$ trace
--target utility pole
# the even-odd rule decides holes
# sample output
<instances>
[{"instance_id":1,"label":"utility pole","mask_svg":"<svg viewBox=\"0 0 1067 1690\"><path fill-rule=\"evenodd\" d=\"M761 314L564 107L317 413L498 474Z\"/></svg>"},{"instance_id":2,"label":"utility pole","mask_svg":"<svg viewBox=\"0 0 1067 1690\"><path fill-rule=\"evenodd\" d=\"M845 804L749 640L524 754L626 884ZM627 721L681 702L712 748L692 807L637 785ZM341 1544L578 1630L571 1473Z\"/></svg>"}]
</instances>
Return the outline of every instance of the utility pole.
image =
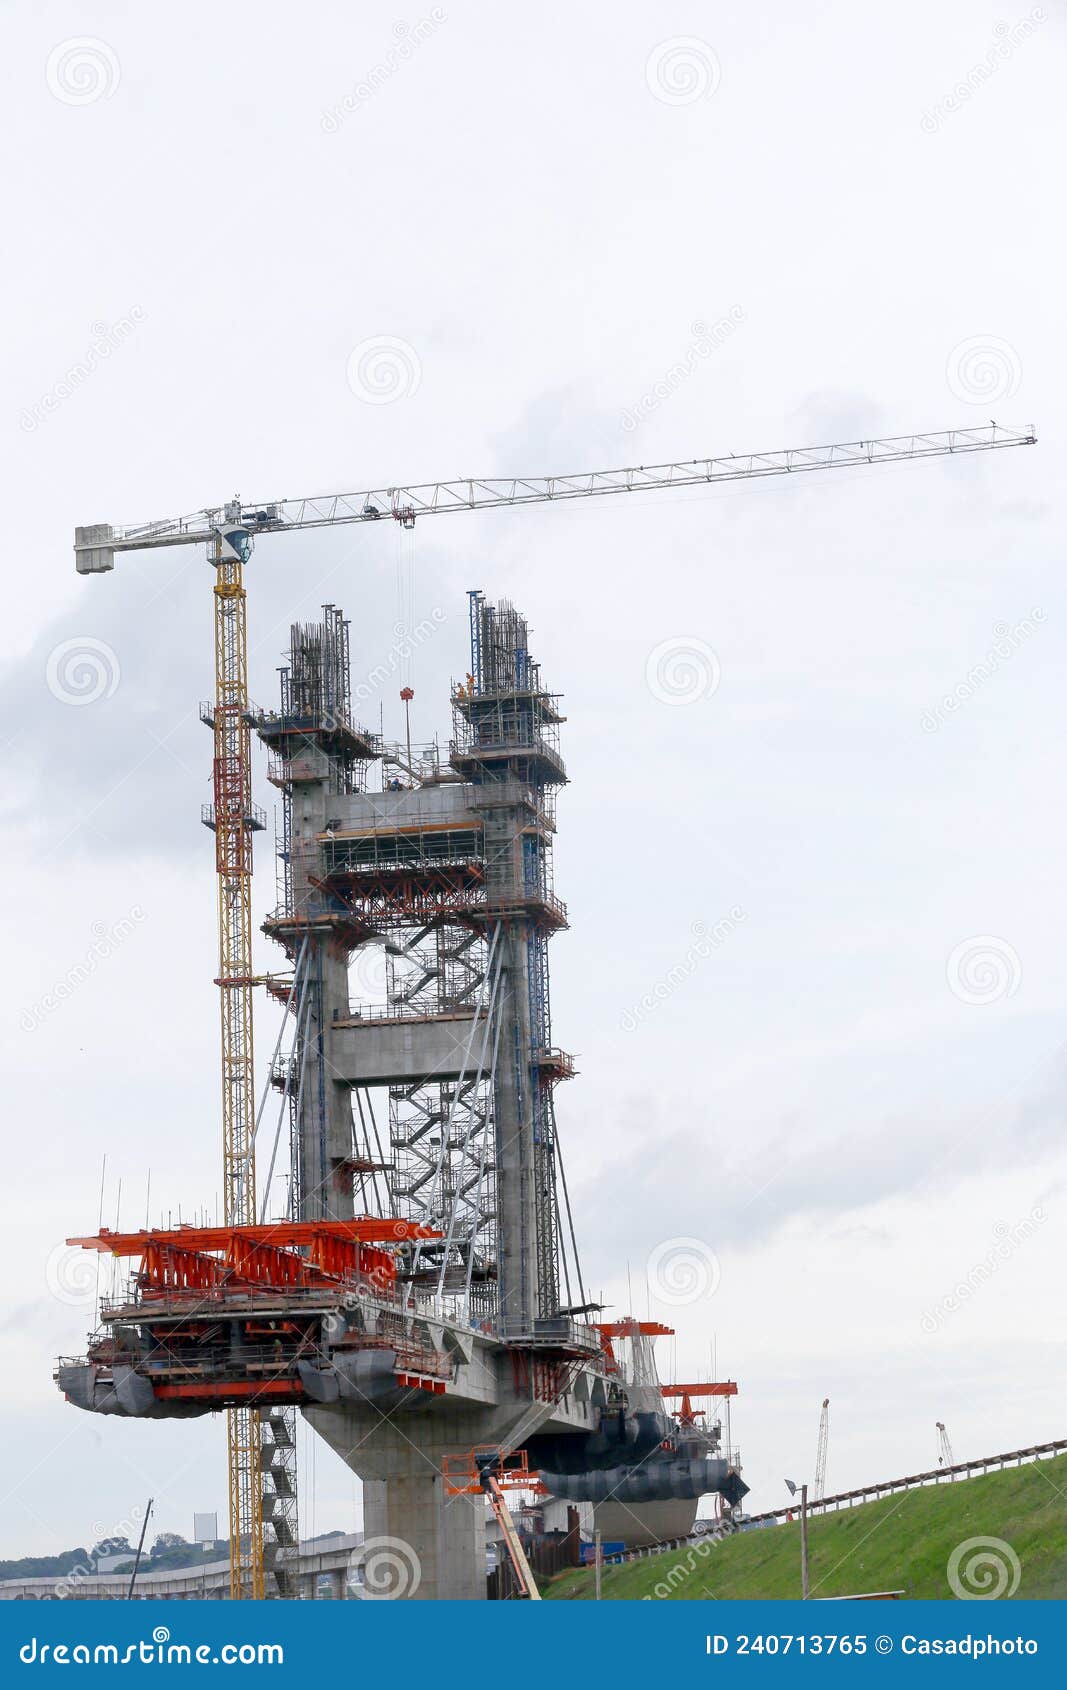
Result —
<instances>
[{"instance_id":1,"label":"utility pole","mask_svg":"<svg viewBox=\"0 0 1067 1690\"><path fill-rule=\"evenodd\" d=\"M127 1594L127 1600L133 1600L135 1582L139 1568L148 1522L152 1511L154 1498L149 1498L145 1515L142 1524L141 1531Z\"/></svg>"},{"instance_id":2,"label":"utility pole","mask_svg":"<svg viewBox=\"0 0 1067 1690\"><path fill-rule=\"evenodd\" d=\"M810 1595L808 1549L808 1486L806 1482L800 1486L790 1479L786 1479L785 1484L791 1496L795 1497L799 1489L801 1501L801 1570L802 1600L808 1600Z\"/></svg>"}]
</instances>

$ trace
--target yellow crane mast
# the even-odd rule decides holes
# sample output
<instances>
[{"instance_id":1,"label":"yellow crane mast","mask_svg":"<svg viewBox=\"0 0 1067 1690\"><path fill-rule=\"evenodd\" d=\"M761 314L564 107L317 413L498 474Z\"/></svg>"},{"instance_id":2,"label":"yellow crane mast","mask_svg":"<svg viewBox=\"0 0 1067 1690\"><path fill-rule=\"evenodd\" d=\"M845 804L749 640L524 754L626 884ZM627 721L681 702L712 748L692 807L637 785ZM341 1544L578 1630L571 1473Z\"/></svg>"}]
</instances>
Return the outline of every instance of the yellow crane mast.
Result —
<instances>
[{"instance_id":1,"label":"yellow crane mast","mask_svg":"<svg viewBox=\"0 0 1067 1690\"><path fill-rule=\"evenodd\" d=\"M252 980L252 832L260 823L252 804L247 656L246 594L243 583L244 538L218 533L209 552L214 569L215 695L214 703L213 818L216 845L223 1134L223 1221L232 1226L253 1224L257 1221L253 1136L255 1115ZM227 1410L230 1598L264 1598L264 1546L261 1498L261 1421L256 1407L244 1406Z\"/></svg>"}]
</instances>

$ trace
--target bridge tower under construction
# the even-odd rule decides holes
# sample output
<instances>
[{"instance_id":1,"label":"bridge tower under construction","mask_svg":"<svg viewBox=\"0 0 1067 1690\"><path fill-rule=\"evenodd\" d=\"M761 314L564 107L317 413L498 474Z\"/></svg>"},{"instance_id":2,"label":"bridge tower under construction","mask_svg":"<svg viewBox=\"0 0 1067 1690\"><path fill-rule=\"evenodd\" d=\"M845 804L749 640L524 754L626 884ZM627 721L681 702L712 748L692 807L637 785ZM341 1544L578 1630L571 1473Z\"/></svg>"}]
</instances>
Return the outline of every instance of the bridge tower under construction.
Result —
<instances>
[{"instance_id":1,"label":"bridge tower under construction","mask_svg":"<svg viewBox=\"0 0 1067 1690\"><path fill-rule=\"evenodd\" d=\"M275 1595L292 1592L292 1428L297 1410L362 1481L364 1542L353 1578L370 1592L420 1600L485 1600L485 1483L538 1478L550 1496L602 1510L604 1526L646 1542L690 1528L699 1496L715 1491L734 1504L746 1489L719 1438L668 1416L647 1340L670 1331L654 1322L597 1322L579 1268L554 1105L556 1087L575 1067L553 1040L549 943L568 923L552 879L556 794L567 779L559 748L560 701L544 684L521 613L470 594L470 650L464 675L451 686L451 735L427 745L391 744L353 719L347 620L331 605L318 622L293 626L277 708L247 714L270 755L269 777L281 793L278 905L263 926L291 965L266 981L286 1009L270 1073L280 1097L274 1145L258 1144L262 1205L255 1220L78 1238L83 1246L137 1262L126 1291L106 1307L84 1357L64 1358L55 1376L67 1399L90 1412L156 1419L254 1405L263 1427L264 1503Z\"/></svg>"},{"instance_id":2,"label":"bridge tower under construction","mask_svg":"<svg viewBox=\"0 0 1067 1690\"><path fill-rule=\"evenodd\" d=\"M352 721L347 621L331 606L320 624L294 626L279 711L259 715L256 729L271 753L270 778L282 790L281 904L264 929L284 946L293 966L294 1048L275 1073L291 1104L293 1214L306 1220L375 1213L405 1216L442 1234L417 1250L412 1275L451 1309L505 1337L519 1337L584 1301L555 1123L554 1090L574 1065L552 1040L548 942L567 922L551 874L556 790L567 780L557 741L562 717L530 651L526 621L514 607L471 592L469 672L452 689L452 735L446 758L436 744L413 753L387 745ZM357 964L374 952L384 958L385 1002L350 1002L349 972L368 980L378 971ZM380 771L380 790L369 790L369 770Z\"/></svg>"},{"instance_id":3,"label":"bridge tower under construction","mask_svg":"<svg viewBox=\"0 0 1067 1690\"><path fill-rule=\"evenodd\" d=\"M470 666L452 689L448 747L388 745L352 719L348 622L330 605L319 624L293 626L278 710L258 715L256 728L270 754L269 777L281 792L279 904L264 930L284 947L293 970L288 992L296 1038L273 1075L291 1114L288 1213L303 1222L376 1214L411 1220L427 1234L408 1259L409 1304L504 1343L554 1344L585 1305L555 1121L554 1087L573 1073L573 1061L553 1044L547 944L567 923L551 872L556 792L567 779L558 744L561 713L530 650L527 622L515 607L469 594ZM480 1500L446 1494L440 1479L448 1450L484 1435L485 1415L417 1421L399 1435L384 1423L368 1429L357 1409L310 1409L312 1422L364 1479L365 1529L416 1546L421 1575L442 1595L480 1595ZM381 979L385 992L352 1001L350 982ZM438 1354L442 1337L425 1327L425 1350ZM529 1366L510 1388L529 1391ZM372 1389L364 1409L382 1420Z\"/></svg>"}]
</instances>

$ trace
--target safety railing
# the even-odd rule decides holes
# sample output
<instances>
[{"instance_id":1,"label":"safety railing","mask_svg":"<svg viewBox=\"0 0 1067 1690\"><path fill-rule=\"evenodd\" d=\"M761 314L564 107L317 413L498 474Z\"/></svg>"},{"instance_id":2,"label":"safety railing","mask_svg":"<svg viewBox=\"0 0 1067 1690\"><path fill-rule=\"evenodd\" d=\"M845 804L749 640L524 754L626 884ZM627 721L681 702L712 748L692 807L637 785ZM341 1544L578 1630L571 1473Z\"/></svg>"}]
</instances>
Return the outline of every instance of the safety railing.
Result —
<instances>
[{"instance_id":1,"label":"safety railing","mask_svg":"<svg viewBox=\"0 0 1067 1690\"><path fill-rule=\"evenodd\" d=\"M1012 1465L1017 1466L1067 1453L1067 1439L932 1469L894 1480L881 1482L815 1499L808 1498L808 1512L822 1512L873 1500L892 1493L973 1476ZM795 1516L800 1511L796 1502L779 1509L745 1517L747 1523L760 1524Z\"/></svg>"},{"instance_id":2,"label":"safety railing","mask_svg":"<svg viewBox=\"0 0 1067 1690\"><path fill-rule=\"evenodd\" d=\"M458 1005L451 1008L423 1009L408 1003L376 1004L350 1003L347 1009L336 1009L333 1016L335 1022L361 1021L384 1022L426 1022L465 1019L475 1019L475 1005ZM479 1018L483 1018L486 1012L484 1007L477 1012Z\"/></svg>"}]
</instances>

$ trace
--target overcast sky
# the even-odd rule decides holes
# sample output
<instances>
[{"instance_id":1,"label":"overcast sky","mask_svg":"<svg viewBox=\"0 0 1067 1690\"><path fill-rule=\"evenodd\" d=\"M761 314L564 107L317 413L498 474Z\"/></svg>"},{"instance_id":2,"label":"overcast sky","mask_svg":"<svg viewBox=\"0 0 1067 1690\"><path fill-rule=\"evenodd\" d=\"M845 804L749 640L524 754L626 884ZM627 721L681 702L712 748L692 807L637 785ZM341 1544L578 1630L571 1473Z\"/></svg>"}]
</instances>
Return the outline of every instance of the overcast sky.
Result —
<instances>
[{"instance_id":1,"label":"overcast sky","mask_svg":"<svg viewBox=\"0 0 1067 1690\"><path fill-rule=\"evenodd\" d=\"M159 1528L191 1534L193 1508L225 1510L222 1423L136 1425L78 1415L50 1383L55 1355L82 1351L93 1307L60 1241L96 1228L104 1151L106 1219L154 1217L214 1205L219 1161L213 855L198 809L209 795L210 741L195 708L212 686L210 571L192 550L124 556L112 576L82 580L72 570L73 525L166 517L232 496L267 499L463 475L543 474L987 423L1035 423L1039 445L950 462L868 468L780 483L423 522L414 533L415 613L439 624L413 662L415 737L447 732L447 683L466 669L466 589L512 595L529 614L546 679L567 701L556 882L572 927L552 943L555 1040L580 1060L557 1105L588 1281L620 1313L628 1297L678 1329L661 1370L737 1378L734 1432L758 1506L783 1502L782 1478L812 1476L820 1399L831 1397L830 1489L932 1465L937 1418L965 1457L1063 1436L1060 1296L1065 1195L1064 596L1057 498L1064 408L1060 218L1065 27L1059 0L1030 11L946 4L543 4L533 9L451 0L443 7L8 3L1 8L0 89L15 169L5 174L5 565L6 1097L4 1377L9 1459L0 1555L53 1551L110 1530L153 1493ZM366 719L400 731L399 685L368 680L392 643L405 541L387 525L260 542L249 570L252 693L269 703L290 620L343 604ZM324 1444L303 1442L302 1532L355 1526L359 1487ZM257 910L275 903L270 838L258 847Z\"/></svg>"}]
</instances>

